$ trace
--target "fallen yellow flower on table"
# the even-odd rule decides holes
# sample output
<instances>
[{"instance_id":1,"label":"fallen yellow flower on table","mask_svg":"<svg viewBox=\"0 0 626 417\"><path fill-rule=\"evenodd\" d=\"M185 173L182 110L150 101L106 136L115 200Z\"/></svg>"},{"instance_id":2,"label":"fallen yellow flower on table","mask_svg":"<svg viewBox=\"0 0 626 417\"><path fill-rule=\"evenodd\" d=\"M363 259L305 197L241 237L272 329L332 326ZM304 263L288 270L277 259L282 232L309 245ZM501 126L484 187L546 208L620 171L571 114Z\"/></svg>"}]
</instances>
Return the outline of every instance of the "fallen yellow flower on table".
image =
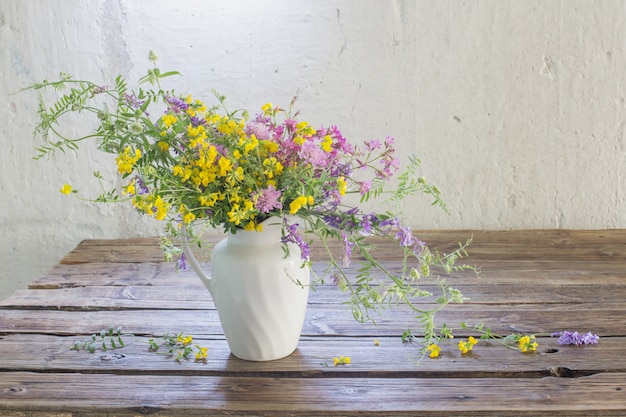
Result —
<instances>
[{"instance_id":1,"label":"fallen yellow flower on table","mask_svg":"<svg viewBox=\"0 0 626 417\"><path fill-rule=\"evenodd\" d=\"M349 357L340 356L339 358L335 357L333 360L334 366L345 365L346 365L350 364L351 360L351 358Z\"/></svg>"},{"instance_id":2,"label":"fallen yellow flower on table","mask_svg":"<svg viewBox=\"0 0 626 417\"><path fill-rule=\"evenodd\" d=\"M429 355L430 358L436 358L439 356L441 349L438 345L433 343L434 344L430 344L427 348L427 351L430 352Z\"/></svg>"}]
</instances>

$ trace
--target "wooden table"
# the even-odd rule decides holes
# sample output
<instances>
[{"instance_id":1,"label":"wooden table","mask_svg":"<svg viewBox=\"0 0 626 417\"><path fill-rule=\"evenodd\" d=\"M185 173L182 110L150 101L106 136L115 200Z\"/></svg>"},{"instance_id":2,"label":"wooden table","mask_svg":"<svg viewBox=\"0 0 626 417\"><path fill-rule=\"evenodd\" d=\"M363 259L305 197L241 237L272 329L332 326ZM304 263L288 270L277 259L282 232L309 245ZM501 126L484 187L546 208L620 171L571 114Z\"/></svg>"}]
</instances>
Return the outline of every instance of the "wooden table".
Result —
<instances>
[{"instance_id":1,"label":"wooden table","mask_svg":"<svg viewBox=\"0 0 626 417\"><path fill-rule=\"evenodd\" d=\"M497 333L549 333L565 330L598 333L602 338L597 346L560 346L555 338L539 336L537 353L525 355L496 343L479 342L471 354L462 355L453 343L445 346L440 357L417 363L418 347L401 343L400 336L412 320L402 308L389 311L376 326L356 323L341 302L341 293L328 285L311 294L303 334L297 351L286 359L263 363L244 362L230 355L210 296L192 272L177 273L172 263L163 263L157 239L85 240L47 274L0 303L0 416L194 416L229 415L288 416L425 415L451 416L516 415L609 416L626 415L626 230L580 231L558 230L518 231L463 231L425 231L416 233L431 246L447 250L449 245L474 235L469 261L482 268L479 278L470 273L453 273L447 278L472 301L447 308L438 317L438 324L484 323ZM180 361L148 351L148 339L179 332L193 335L194 342L209 347L207 362ZM125 336L126 347L93 353L71 350L73 343L114 324L135 336ZM350 365L333 367L333 357L351 356ZM473 334L469 331L457 331L457 339Z\"/></svg>"}]
</instances>

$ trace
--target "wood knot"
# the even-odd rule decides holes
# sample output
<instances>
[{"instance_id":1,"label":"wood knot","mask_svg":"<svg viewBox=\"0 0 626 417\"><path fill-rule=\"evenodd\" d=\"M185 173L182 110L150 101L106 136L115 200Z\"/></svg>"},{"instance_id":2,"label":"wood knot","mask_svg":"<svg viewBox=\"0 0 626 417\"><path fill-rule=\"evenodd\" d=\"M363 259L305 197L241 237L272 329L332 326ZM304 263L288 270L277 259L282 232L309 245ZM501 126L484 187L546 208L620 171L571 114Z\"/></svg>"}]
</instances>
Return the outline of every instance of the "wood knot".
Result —
<instances>
[{"instance_id":1,"label":"wood knot","mask_svg":"<svg viewBox=\"0 0 626 417\"><path fill-rule=\"evenodd\" d=\"M553 367L551 368L550 369L550 373L555 376L560 377L564 377L571 378L575 377L575 372L569 368L565 367Z\"/></svg>"},{"instance_id":2,"label":"wood knot","mask_svg":"<svg viewBox=\"0 0 626 417\"><path fill-rule=\"evenodd\" d=\"M135 412L141 415L150 415L160 413L161 409L157 407L141 406L143 407L133 408L131 409L135 411Z\"/></svg>"},{"instance_id":3,"label":"wood knot","mask_svg":"<svg viewBox=\"0 0 626 417\"><path fill-rule=\"evenodd\" d=\"M111 354L107 353L100 356L101 361L110 361L119 360L125 358L125 355L122 354L112 353Z\"/></svg>"}]
</instances>

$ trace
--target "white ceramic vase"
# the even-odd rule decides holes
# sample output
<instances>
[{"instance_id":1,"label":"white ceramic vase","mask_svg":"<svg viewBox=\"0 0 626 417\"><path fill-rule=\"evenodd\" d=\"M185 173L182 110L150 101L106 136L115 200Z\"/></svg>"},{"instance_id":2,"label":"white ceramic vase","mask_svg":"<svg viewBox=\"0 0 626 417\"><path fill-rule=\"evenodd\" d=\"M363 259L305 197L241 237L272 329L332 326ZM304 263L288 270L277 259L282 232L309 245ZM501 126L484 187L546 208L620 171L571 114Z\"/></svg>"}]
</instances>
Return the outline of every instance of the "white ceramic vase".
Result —
<instances>
[{"instance_id":1,"label":"white ceramic vase","mask_svg":"<svg viewBox=\"0 0 626 417\"><path fill-rule=\"evenodd\" d=\"M272 217L265 221L261 232L240 230L235 234L230 234L213 248L211 259L211 275L207 276L190 250L187 240L183 238L183 250L191 266L210 292L216 306L230 350L237 358L253 361L268 361L282 358L291 354L296 349L303 325L308 298L310 278L310 268L303 265L300 249L295 244L289 244L289 256L285 257L281 241L282 218Z\"/></svg>"}]
</instances>

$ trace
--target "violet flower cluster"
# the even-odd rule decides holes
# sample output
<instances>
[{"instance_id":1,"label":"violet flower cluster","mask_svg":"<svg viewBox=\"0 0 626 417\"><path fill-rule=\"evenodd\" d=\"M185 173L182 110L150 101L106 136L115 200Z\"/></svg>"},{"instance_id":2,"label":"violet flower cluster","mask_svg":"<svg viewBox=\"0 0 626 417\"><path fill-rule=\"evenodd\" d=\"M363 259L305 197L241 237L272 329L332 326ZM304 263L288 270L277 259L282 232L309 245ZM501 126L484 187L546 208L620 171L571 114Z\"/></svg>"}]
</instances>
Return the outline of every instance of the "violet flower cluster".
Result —
<instances>
[{"instance_id":1,"label":"violet flower cluster","mask_svg":"<svg viewBox=\"0 0 626 417\"><path fill-rule=\"evenodd\" d=\"M561 332L557 332L552 334L553 337L559 337L557 343L560 345L584 345L597 344L599 339L599 335L588 332L585 334L581 334L577 332L563 331Z\"/></svg>"}]
</instances>

